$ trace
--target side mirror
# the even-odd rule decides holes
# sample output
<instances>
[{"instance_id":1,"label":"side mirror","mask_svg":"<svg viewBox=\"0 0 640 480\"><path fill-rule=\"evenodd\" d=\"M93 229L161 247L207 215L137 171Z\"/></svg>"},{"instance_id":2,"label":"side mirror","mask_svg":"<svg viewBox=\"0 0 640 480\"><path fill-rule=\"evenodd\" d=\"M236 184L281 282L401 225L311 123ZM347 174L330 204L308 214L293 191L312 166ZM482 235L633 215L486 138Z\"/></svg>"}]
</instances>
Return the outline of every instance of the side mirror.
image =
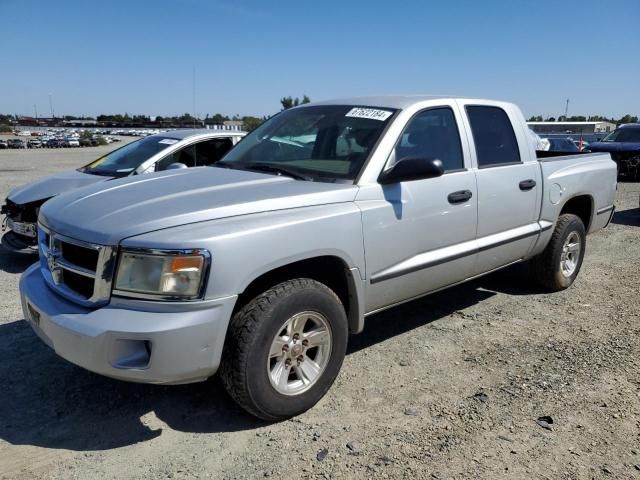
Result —
<instances>
[{"instance_id":1,"label":"side mirror","mask_svg":"<svg viewBox=\"0 0 640 480\"><path fill-rule=\"evenodd\" d=\"M438 159L434 159L417 157L406 157L401 159L390 168L382 173L379 179L380 184L388 184L432 178L441 176L444 172L442 161Z\"/></svg>"},{"instance_id":2,"label":"side mirror","mask_svg":"<svg viewBox=\"0 0 640 480\"><path fill-rule=\"evenodd\" d=\"M184 163L175 162L170 164L169 164L166 169L167 170L177 169L188 168Z\"/></svg>"}]
</instances>

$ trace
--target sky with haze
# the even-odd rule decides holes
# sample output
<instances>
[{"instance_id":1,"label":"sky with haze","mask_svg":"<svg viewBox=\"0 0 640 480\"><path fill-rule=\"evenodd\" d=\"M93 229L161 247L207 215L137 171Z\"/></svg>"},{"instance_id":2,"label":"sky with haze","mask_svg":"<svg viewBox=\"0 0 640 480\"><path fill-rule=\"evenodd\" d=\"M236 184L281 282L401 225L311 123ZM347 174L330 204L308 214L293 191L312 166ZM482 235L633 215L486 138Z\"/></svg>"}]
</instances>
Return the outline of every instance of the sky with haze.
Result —
<instances>
[{"instance_id":1,"label":"sky with haze","mask_svg":"<svg viewBox=\"0 0 640 480\"><path fill-rule=\"evenodd\" d=\"M640 0L525 1L419 0L394 1L284 0L148 0L76 1L0 0L2 68L0 79L0 113L34 115L34 104L40 116L50 116L50 95L56 115L136 114L171 115L194 112L194 78L196 114L269 115L280 110L280 97L308 95L313 100L377 94L442 94L491 98L512 101L520 105L526 115L561 116L569 97L569 115L640 115L640 56L637 51L640 28Z\"/></svg>"}]
</instances>

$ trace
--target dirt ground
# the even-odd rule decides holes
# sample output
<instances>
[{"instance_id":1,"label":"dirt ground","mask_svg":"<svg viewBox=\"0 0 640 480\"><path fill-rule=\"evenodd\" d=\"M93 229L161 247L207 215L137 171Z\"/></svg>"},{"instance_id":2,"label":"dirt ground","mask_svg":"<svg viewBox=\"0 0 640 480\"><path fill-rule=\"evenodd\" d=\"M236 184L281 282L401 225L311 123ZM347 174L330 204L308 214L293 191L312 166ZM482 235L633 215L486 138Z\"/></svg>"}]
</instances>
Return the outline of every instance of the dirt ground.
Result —
<instances>
[{"instance_id":1,"label":"dirt ground","mask_svg":"<svg viewBox=\"0 0 640 480\"><path fill-rule=\"evenodd\" d=\"M326 397L312 410L292 420L272 425L257 421L232 404L216 378L201 384L173 387L135 385L100 377L61 360L35 336L22 318L17 289L19 276L33 259L16 258L0 250L0 478L5 479L273 478L550 479L640 479L640 216L638 183L620 183L617 196L617 212L610 227L589 237L583 268L575 285L562 293L544 294L530 283L523 268L513 268L370 317L364 333L351 339L348 355L339 378ZM4 198L10 189L48 173L81 166L111 147L85 149L0 151L0 198ZM548 430L535 421L541 417L552 417Z\"/></svg>"}]
</instances>

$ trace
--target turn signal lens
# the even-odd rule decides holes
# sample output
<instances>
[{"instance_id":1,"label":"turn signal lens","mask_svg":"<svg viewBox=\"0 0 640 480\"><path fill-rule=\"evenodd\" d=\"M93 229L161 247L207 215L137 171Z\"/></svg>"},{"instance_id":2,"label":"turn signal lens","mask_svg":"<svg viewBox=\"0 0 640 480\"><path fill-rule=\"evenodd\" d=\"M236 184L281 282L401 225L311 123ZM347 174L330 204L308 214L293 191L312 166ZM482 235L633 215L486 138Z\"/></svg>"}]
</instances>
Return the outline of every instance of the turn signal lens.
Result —
<instances>
[{"instance_id":1,"label":"turn signal lens","mask_svg":"<svg viewBox=\"0 0 640 480\"><path fill-rule=\"evenodd\" d=\"M177 257L173 259L170 263L169 268L169 272L174 273L185 271L201 270L203 263L203 257L199 256L191 256L189 257Z\"/></svg>"}]
</instances>

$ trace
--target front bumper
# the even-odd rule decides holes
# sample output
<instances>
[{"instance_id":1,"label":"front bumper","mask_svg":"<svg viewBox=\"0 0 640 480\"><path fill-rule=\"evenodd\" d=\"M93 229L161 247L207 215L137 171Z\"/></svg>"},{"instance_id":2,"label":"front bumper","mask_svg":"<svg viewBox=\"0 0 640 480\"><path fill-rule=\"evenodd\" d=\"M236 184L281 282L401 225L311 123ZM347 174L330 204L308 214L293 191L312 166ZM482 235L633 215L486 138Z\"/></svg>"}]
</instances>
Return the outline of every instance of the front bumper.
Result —
<instances>
[{"instance_id":1,"label":"front bumper","mask_svg":"<svg viewBox=\"0 0 640 480\"><path fill-rule=\"evenodd\" d=\"M20 281L20 292L24 316L37 335L60 356L77 365L96 373L117 379L143 383L172 384L189 383L204 380L214 374L219 365L228 324L236 300L235 296L207 302L178 304L134 301L128 308L126 300L96 309L89 309L67 301L49 289L41 275L38 263L25 271Z\"/></svg>"},{"instance_id":2,"label":"front bumper","mask_svg":"<svg viewBox=\"0 0 640 480\"><path fill-rule=\"evenodd\" d=\"M11 230L10 230L2 235L1 243L4 248L13 253L26 254L32 255L38 253L38 251L36 239L31 240L30 238L17 234Z\"/></svg>"}]
</instances>

